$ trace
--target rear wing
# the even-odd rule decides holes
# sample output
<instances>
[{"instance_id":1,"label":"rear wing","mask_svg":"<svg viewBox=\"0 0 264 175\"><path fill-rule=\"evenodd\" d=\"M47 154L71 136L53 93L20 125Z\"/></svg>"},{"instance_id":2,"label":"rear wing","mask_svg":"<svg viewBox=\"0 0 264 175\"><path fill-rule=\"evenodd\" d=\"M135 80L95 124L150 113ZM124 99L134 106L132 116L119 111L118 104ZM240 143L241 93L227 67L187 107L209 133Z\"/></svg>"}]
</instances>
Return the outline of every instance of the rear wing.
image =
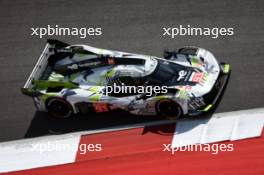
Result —
<instances>
[{"instance_id":1,"label":"rear wing","mask_svg":"<svg viewBox=\"0 0 264 175\"><path fill-rule=\"evenodd\" d=\"M35 91L33 88L34 85L33 84L34 80L39 80L47 67L48 63L48 57L49 59L50 55L54 53L52 50L56 47L65 47L69 45L67 44L57 40L47 40L47 43L44 48L40 56L31 73L23 87L21 89L22 93L29 96L38 96L39 94L39 92Z\"/></svg>"}]
</instances>

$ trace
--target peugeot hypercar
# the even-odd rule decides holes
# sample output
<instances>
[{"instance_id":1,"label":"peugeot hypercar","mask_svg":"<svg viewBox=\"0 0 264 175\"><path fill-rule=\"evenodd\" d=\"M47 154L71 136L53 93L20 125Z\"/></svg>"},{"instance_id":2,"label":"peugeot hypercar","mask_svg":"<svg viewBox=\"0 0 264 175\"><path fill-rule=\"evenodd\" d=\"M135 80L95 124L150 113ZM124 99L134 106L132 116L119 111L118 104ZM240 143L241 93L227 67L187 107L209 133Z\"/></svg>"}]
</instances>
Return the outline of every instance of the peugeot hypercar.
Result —
<instances>
[{"instance_id":1,"label":"peugeot hypercar","mask_svg":"<svg viewBox=\"0 0 264 175\"><path fill-rule=\"evenodd\" d=\"M79 113L89 115L93 113L104 112L116 109L124 110L137 115L158 115L171 118L178 118L184 115L193 116L209 111L213 108L221 95L230 75L230 65L225 63L218 63L213 54L204 49L196 47L184 47L176 51L164 51L164 58L160 58L152 56L115 51L96 48L86 45L71 45L55 40L48 40L46 45L27 81L22 89L23 93L33 98L36 108L40 111L47 111L53 116L63 118ZM114 85L121 85L119 84L133 86L146 86L159 87L163 86L167 87L165 93L154 93L150 95L143 93L106 93L105 89Z\"/></svg>"}]
</instances>

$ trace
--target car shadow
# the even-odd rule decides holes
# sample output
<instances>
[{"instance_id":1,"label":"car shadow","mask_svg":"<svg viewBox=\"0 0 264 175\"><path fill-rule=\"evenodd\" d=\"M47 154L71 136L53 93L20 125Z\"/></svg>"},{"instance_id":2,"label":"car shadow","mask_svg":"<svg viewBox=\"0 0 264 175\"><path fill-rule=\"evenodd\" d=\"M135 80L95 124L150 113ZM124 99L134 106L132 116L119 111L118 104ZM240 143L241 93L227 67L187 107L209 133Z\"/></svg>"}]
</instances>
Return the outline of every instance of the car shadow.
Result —
<instances>
[{"instance_id":1,"label":"car shadow","mask_svg":"<svg viewBox=\"0 0 264 175\"><path fill-rule=\"evenodd\" d=\"M126 126L135 124L139 124L147 122L164 120L163 118L155 116L136 116L124 111L111 111L113 112L102 113L90 115L76 115L69 118L63 119L56 118L49 116L49 114L45 112L36 112L24 137L25 138L29 138L47 135L65 134L66 133L82 131L89 131L107 128Z\"/></svg>"},{"instance_id":2,"label":"car shadow","mask_svg":"<svg viewBox=\"0 0 264 175\"><path fill-rule=\"evenodd\" d=\"M186 116L185 116L180 119L176 121L172 121L171 123L160 125L149 126L145 126L143 131L142 134L153 133L161 135L170 136L175 134L175 130L180 122L181 124L185 122L188 123L184 128L177 129L177 134L180 134L188 131L202 124L206 124L210 119L212 116L214 112L209 112L211 113L206 113L202 115L194 117Z\"/></svg>"}]
</instances>

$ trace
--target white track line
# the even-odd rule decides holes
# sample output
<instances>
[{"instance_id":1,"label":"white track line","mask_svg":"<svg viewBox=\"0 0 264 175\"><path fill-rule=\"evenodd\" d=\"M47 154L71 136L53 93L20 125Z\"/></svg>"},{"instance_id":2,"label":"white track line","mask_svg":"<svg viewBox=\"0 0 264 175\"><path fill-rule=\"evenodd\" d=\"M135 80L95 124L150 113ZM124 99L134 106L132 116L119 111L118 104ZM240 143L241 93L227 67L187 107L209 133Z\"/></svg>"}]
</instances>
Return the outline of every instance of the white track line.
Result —
<instances>
[{"instance_id":1,"label":"white track line","mask_svg":"<svg viewBox=\"0 0 264 175\"><path fill-rule=\"evenodd\" d=\"M263 129L264 121L264 108L260 108L256 109L238 111L214 114L211 118L194 120L184 120L177 123L174 136L172 142L172 147L178 147L195 144L200 144L217 142L229 140L238 140L248 138L257 137L261 135Z\"/></svg>"},{"instance_id":2,"label":"white track line","mask_svg":"<svg viewBox=\"0 0 264 175\"><path fill-rule=\"evenodd\" d=\"M13 141L4 142L0 143L0 173L4 172L8 172L35 168L70 163L74 162L76 157L81 136L84 135L103 133L107 132L124 130L136 128L140 128L146 126L150 126L166 124L173 123L173 121L167 121L162 121L146 122L146 123L123 126L116 128L107 128L98 130L90 131L85 131L59 135L45 136L35 138L25 139ZM57 145L57 147L68 146L70 147L68 148L58 150L57 148L47 149L48 146L53 147L51 146Z\"/></svg>"},{"instance_id":3,"label":"white track line","mask_svg":"<svg viewBox=\"0 0 264 175\"><path fill-rule=\"evenodd\" d=\"M61 138L49 140L45 139L44 140L38 139L29 143L24 141L24 145L21 141L17 144L1 144L0 149L0 172L5 172L21 170L34 168L39 167L49 166L70 163L75 162L76 155L78 148L81 136L75 136L77 137L65 138ZM57 148L53 147L56 145Z\"/></svg>"},{"instance_id":4,"label":"white track line","mask_svg":"<svg viewBox=\"0 0 264 175\"><path fill-rule=\"evenodd\" d=\"M15 171L61 164L70 163L74 162L81 136L84 135L124 130L128 129L139 128L146 126L167 124L174 123L173 121L158 121L156 122L150 122L139 124L125 126L117 128L110 128L92 131L86 131L60 135L46 136L35 138L0 143L0 172L6 172ZM223 140L234 140L259 136L263 127L264 121L264 108L260 108L258 109L246 110L234 112L230 112L214 114L210 119L199 118L181 120L177 123L174 137L173 138L172 145L177 146L182 143L187 144L216 142ZM63 151L50 151L48 150L41 152L35 148L36 144L65 145L72 145L71 149L66 149Z\"/></svg>"}]
</instances>

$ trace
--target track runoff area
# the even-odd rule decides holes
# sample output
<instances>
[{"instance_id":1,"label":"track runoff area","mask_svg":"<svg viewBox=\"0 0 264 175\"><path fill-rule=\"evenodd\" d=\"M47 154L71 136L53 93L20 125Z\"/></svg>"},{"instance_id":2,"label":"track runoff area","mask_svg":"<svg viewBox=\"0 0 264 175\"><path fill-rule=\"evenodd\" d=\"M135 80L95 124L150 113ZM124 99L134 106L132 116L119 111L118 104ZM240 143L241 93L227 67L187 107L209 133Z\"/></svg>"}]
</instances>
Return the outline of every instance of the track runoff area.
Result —
<instances>
[{"instance_id":1,"label":"track runoff area","mask_svg":"<svg viewBox=\"0 0 264 175\"><path fill-rule=\"evenodd\" d=\"M47 136L36 138L0 143L0 174L37 174L62 174L66 175L79 174L123 174L173 174L178 173L183 174L205 174L221 172L221 174L264 174L263 159L264 161L264 134L262 133L264 122L264 108L254 109L214 114L211 118L182 119L175 124L171 121L165 121L162 123L146 123L142 125L126 126L122 128L112 128L88 132L81 132L63 135Z\"/></svg>"}]
</instances>

